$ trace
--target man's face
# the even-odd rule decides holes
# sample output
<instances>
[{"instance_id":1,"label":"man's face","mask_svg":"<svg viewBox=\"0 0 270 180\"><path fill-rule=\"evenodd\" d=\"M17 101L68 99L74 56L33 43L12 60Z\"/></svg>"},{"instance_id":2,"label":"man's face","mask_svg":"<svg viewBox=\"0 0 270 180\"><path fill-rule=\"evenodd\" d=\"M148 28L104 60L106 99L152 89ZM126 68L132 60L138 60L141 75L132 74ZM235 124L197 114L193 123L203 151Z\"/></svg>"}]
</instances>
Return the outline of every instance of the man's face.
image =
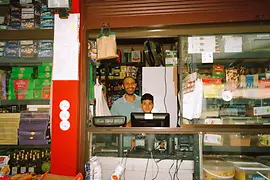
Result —
<instances>
[{"instance_id":1,"label":"man's face","mask_svg":"<svg viewBox=\"0 0 270 180\"><path fill-rule=\"evenodd\" d=\"M123 83L123 86L125 90L125 93L129 95L133 95L136 89L137 84L136 83L134 79L132 78L126 78Z\"/></svg>"},{"instance_id":2,"label":"man's face","mask_svg":"<svg viewBox=\"0 0 270 180\"><path fill-rule=\"evenodd\" d=\"M143 100L141 104L141 109L142 107L143 112L147 113L151 113L152 110L154 106L153 102L150 100Z\"/></svg>"}]
</instances>

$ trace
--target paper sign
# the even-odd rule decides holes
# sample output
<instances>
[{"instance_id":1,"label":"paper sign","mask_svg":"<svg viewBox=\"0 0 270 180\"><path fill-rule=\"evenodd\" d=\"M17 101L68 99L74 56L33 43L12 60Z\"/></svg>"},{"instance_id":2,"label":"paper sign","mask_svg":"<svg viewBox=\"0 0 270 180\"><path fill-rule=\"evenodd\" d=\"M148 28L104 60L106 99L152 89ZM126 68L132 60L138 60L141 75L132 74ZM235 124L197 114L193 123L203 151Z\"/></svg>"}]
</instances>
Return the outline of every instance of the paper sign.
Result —
<instances>
[{"instance_id":1,"label":"paper sign","mask_svg":"<svg viewBox=\"0 0 270 180\"><path fill-rule=\"evenodd\" d=\"M269 115L270 113L270 106L265 106L261 107L254 107L254 115Z\"/></svg>"},{"instance_id":2,"label":"paper sign","mask_svg":"<svg viewBox=\"0 0 270 180\"><path fill-rule=\"evenodd\" d=\"M202 63L213 63L213 53L211 52L206 52L202 53Z\"/></svg>"},{"instance_id":3,"label":"paper sign","mask_svg":"<svg viewBox=\"0 0 270 180\"><path fill-rule=\"evenodd\" d=\"M78 80L79 78L78 74L79 54L79 26L80 18L79 14L70 14L68 18L69 19L60 19L58 15L56 13L55 18L54 41L54 47L53 68L53 72L52 79L55 80Z\"/></svg>"},{"instance_id":4,"label":"paper sign","mask_svg":"<svg viewBox=\"0 0 270 180\"><path fill-rule=\"evenodd\" d=\"M202 36L198 37L188 37L188 53L195 53L210 52L214 52L216 51L215 48L216 45L215 36Z\"/></svg>"},{"instance_id":5,"label":"paper sign","mask_svg":"<svg viewBox=\"0 0 270 180\"><path fill-rule=\"evenodd\" d=\"M224 50L226 52L242 52L242 37L224 37L225 41Z\"/></svg>"}]
</instances>

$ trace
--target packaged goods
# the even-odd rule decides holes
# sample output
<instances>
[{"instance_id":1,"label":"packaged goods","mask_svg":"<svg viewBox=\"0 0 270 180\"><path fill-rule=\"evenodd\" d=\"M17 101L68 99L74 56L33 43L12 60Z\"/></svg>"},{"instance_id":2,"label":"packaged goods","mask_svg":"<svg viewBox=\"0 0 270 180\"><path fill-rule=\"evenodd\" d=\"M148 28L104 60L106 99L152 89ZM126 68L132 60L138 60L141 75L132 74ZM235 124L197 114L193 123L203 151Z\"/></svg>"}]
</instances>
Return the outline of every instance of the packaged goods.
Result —
<instances>
[{"instance_id":1,"label":"packaged goods","mask_svg":"<svg viewBox=\"0 0 270 180\"><path fill-rule=\"evenodd\" d=\"M19 73L17 74L24 73L29 74L33 73L33 68L29 67L12 67L12 73Z\"/></svg>"},{"instance_id":2,"label":"packaged goods","mask_svg":"<svg viewBox=\"0 0 270 180\"><path fill-rule=\"evenodd\" d=\"M235 168L233 163L222 161L218 161L211 160L207 161L204 161L203 164L203 180L222 180L226 179L229 180L233 180L234 178L235 172Z\"/></svg>"},{"instance_id":3,"label":"packaged goods","mask_svg":"<svg viewBox=\"0 0 270 180\"><path fill-rule=\"evenodd\" d=\"M229 90L234 90L238 88L239 86L239 76L238 71L237 69L229 68L230 69L226 69L226 89Z\"/></svg>"},{"instance_id":4,"label":"packaged goods","mask_svg":"<svg viewBox=\"0 0 270 180\"><path fill-rule=\"evenodd\" d=\"M125 166L121 163L119 162L116 167L110 178L110 180L120 180L123 173L125 169Z\"/></svg>"},{"instance_id":5,"label":"packaged goods","mask_svg":"<svg viewBox=\"0 0 270 180\"><path fill-rule=\"evenodd\" d=\"M251 142L251 140L250 135L244 135L236 134L234 135L230 135L230 145L233 146L250 146Z\"/></svg>"},{"instance_id":6,"label":"packaged goods","mask_svg":"<svg viewBox=\"0 0 270 180\"><path fill-rule=\"evenodd\" d=\"M222 80L226 78L225 77L224 65L213 65L213 69L212 76L215 78L221 78Z\"/></svg>"},{"instance_id":7,"label":"packaged goods","mask_svg":"<svg viewBox=\"0 0 270 180\"><path fill-rule=\"evenodd\" d=\"M85 167L86 173L85 180L102 180L102 171L101 166L96 156L94 157L93 157L86 163Z\"/></svg>"},{"instance_id":8,"label":"packaged goods","mask_svg":"<svg viewBox=\"0 0 270 180\"><path fill-rule=\"evenodd\" d=\"M238 180L261 180L265 179L264 177L259 174L261 174L265 176L266 177L270 178L270 167L262 164L261 163L253 162L234 162L235 168L236 169L235 176Z\"/></svg>"},{"instance_id":9,"label":"packaged goods","mask_svg":"<svg viewBox=\"0 0 270 180\"><path fill-rule=\"evenodd\" d=\"M0 156L0 176L2 176L9 175L10 171L8 164L9 158L8 156Z\"/></svg>"}]
</instances>

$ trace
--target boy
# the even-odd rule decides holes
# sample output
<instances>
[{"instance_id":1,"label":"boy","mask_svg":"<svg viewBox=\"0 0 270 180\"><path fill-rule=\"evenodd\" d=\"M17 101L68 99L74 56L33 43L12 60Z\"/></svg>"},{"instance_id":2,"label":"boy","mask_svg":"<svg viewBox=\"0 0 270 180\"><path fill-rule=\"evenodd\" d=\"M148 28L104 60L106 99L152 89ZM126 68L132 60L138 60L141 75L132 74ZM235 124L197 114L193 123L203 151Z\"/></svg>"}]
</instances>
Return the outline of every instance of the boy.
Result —
<instances>
[{"instance_id":1,"label":"boy","mask_svg":"<svg viewBox=\"0 0 270 180\"><path fill-rule=\"evenodd\" d=\"M143 112L147 113L151 113L153 108L154 108L154 99L152 95L148 93L145 93L141 98L141 107L143 111Z\"/></svg>"},{"instance_id":2,"label":"boy","mask_svg":"<svg viewBox=\"0 0 270 180\"><path fill-rule=\"evenodd\" d=\"M143 112L147 113L151 113L153 108L154 108L154 99L152 95L148 93L145 93L141 98L141 107ZM129 121L126 125L126 127L131 127L131 121Z\"/></svg>"}]
</instances>

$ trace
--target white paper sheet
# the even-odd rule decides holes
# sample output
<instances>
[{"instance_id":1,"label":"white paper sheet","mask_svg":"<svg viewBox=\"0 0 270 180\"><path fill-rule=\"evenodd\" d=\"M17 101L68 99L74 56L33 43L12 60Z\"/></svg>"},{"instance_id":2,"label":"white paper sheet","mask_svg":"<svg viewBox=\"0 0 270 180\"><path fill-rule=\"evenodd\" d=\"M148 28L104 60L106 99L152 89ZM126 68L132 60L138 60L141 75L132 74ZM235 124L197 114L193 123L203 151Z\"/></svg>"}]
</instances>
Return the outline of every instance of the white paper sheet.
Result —
<instances>
[{"instance_id":1,"label":"white paper sheet","mask_svg":"<svg viewBox=\"0 0 270 180\"><path fill-rule=\"evenodd\" d=\"M204 52L200 55L202 55L202 63L213 63L213 52Z\"/></svg>"},{"instance_id":2,"label":"white paper sheet","mask_svg":"<svg viewBox=\"0 0 270 180\"><path fill-rule=\"evenodd\" d=\"M242 37L224 37L225 41L224 50L224 52L242 52Z\"/></svg>"},{"instance_id":3,"label":"white paper sheet","mask_svg":"<svg viewBox=\"0 0 270 180\"><path fill-rule=\"evenodd\" d=\"M215 49L216 45L215 36L200 36L196 37L188 37L188 53L196 53L209 52L213 52L217 51Z\"/></svg>"},{"instance_id":4,"label":"white paper sheet","mask_svg":"<svg viewBox=\"0 0 270 180\"><path fill-rule=\"evenodd\" d=\"M80 18L79 14L70 14L68 18L69 19L60 19L58 15L56 13L55 18L54 41L54 47L53 68L53 72L52 79L55 80L78 80L79 78L78 74L79 48L80 44L79 43L79 26Z\"/></svg>"},{"instance_id":5,"label":"white paper sheet","mask_svg":"<svg viewBox=\"0 0 270 180\"><path fill-rule=\"evenodd\" d=\"M79 79L78 70L79 47L79 43L78 42L76 43L74 42L72 46L68 45L64 45L61 47L54 47L54 55L53 68L53 72L52 79L55 80L77 80Z\"/></svg>"}]
</instances>

